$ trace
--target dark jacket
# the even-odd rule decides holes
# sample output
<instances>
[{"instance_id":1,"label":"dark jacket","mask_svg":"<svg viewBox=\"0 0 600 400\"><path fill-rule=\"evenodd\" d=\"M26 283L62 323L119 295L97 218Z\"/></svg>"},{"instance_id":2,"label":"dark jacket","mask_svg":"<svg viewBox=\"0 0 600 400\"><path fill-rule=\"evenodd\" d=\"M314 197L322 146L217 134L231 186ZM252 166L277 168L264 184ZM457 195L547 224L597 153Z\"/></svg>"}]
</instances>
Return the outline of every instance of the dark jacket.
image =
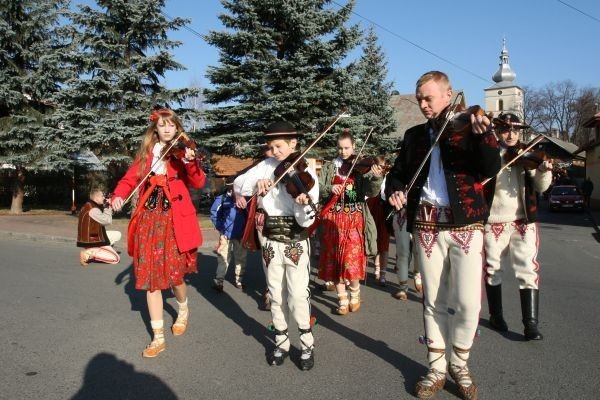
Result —
<instances>
[{"instance_id":1,"label":"dark jacket","mask_svg":"<svg viewBox=\"0 0 600 400\"><path fill-rule=\"evenodd\" d=\"M482 135L453 133L443 135L439 142L440 151L449 198L455 225L466 225L485 220L490 212L484 197L483 189L479 182L488 177L494 176L500 168L500 160L498 143L492 131ZM429 132L429 123L415 126L406 131L402 148L390 172L387 176L385 191L388 197L395 191L404 191L430 148L432 141ZM407 230L411 232L422 189L429 172L430 159L428 159L407 196Z\"/></svg>"}]
</instances>

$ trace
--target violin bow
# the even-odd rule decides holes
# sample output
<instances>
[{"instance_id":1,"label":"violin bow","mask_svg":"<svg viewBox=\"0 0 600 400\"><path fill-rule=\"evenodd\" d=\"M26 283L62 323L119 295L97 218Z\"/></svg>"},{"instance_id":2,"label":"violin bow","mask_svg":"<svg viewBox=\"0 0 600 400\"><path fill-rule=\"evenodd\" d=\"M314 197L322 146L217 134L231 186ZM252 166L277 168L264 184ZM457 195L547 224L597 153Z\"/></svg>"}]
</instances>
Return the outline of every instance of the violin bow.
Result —
<instances>
[{"instance_id":1,"label":"violin bow","mask_svg":"<svg viewBox=\"0 0 600 400\"><path fill-rule=\"evenodd\" d=\"M270 187L265 193L265 195L281 181L295 166L316 144L319 141L324 137L326 133L330 131L333 127L341 118L345 118L350 117L345 108L338 113L332 123L315 139L313 141L288 167L282 174L279 178L276 179ZM248 201L251 201L257 194L257 192L255 192Z\"/></svg>"},{"instance_id":2,"label":"violin bow","mask_svg":"<svg viewBox=\"0 0 600 400\"><path fill-rule=\"evenodd\" d=\"M458 101L460 97L461 101L464 97L464 93L460 90L451 105L443 125L442 126L425 156L416 171L409 183L406 187L404 191L405 197L412 188L418 176L431 155L432 151L439 141L449 122L453 119L456 112L456 109L460 103ZM394 209L390 212L386 218L386 220L398 211Z\"/></svg>"},{"instance_id":3,"label":"violin bow","mask_svg":"<svg viewBox=\"0 0 600 400\"><path fill-rule=\"evenodd\" d=\"M344 187L354 168L358 161L358 160L364 149L366 144L371 136L375 128L376 127L372 127L368 133L366 137L364 142L358 152L351 166L347 175L342 183L342 188Z\"/></svg>"},{"instance_id":4,"label":"violin bow","mask_svg":"<svg viewBox=\"0 0 600 400\"><path fill-rule=\"evenodd\" d=\"M172 140L168 147L158 159L158 160L154 162L151 166L149 171L133 190L128 197L124 200L123 205L130 201L133 196L136 192L151 174L153 169L158 163L164 159L164 158L182 136L184 133L182 130L177 137Z\"/></svg>"},{"instance_id":5,"label":"violin bow","mask_svg":"<svg viewBox=\"0 0 600 400\"><path fill-rule=\"evenodd\" d=\"M275 180L271 186L267 191L265 195L283 179L295 166L316 144L319 141L326 135L341 118L346 118L351 116L345 109L338 113L333 122L321 133L313 141L288 167L280 177Z\"/></svg>"},{"instance_id":6,"label":"violin bow","mask_svg":"<svg viewBox=\"0 0 600 400\"><path fill-rule=\"evenodd\" d=\"M490 177L481 182L480 185L483 186L497 176L504 170L512 165L512 164L529 151L536 145L544 139L544 136L541 135L537 138L521 152L518 155L503 166L494 177Z\"/></svg>"}]
</instances>

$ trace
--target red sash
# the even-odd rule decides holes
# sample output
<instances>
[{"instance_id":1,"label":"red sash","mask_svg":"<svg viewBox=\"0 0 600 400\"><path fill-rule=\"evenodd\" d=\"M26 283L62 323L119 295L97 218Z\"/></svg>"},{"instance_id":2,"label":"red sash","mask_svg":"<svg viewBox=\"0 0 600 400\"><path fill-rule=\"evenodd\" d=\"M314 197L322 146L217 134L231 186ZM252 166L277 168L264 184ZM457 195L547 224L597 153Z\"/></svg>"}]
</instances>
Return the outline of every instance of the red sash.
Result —
<instances>
[{"instance_id":1,"label":"red sash","mask_svg":"<svg viewBox=\"0 0 600 400\"><path fill-rule=\"evenodd\" d=\"M138 217L152 191L158 186L162 187L164 194L169 201L172 202L172 197L168 188L166 175L152 175L149 179L150 186L139 199L137 205L136 209L133 214L129 223L128 228L127 238L128 254L134 258L134 236L137 229Z\"/></svg>"}]
</instances>

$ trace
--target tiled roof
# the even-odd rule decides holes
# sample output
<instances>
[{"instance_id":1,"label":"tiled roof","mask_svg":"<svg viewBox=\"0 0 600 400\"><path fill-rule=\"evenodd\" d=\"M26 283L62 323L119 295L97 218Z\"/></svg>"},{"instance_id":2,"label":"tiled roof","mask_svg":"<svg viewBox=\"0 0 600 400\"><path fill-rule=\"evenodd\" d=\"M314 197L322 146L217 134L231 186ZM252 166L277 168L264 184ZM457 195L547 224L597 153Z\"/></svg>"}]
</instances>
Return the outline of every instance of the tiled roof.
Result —
<instances>
[{"instance_id":1,"label":"tiled roof","mask_svg":"<svg viewBox=\"0 0 600 400\"><path fill-rule=\"evenodd\" d=\"M394 110L394 117L396 121L396 130L390 134L390 137L402 139L406 130L416 125L421 124L426 122L426 118L422 115L414 94L399 94L390 96L389 104ZM454 90L451 102L455 99L460 90ZM464 106L466 102L463 96L463 101L460 103Z\"/></svg>"},{"instance_id":2,"label":"tiled roof","mask_svg":"<svg viewBox=\"0 0 600 400\"><path fill-rule=\"evenodd\" d=\"M235 175L255 162L255 160L251 158L240 158L232 156L226 155L212 155L212 164L213 170L216 176L221 176L225 177Z\"/></svg>"}]
</instances>

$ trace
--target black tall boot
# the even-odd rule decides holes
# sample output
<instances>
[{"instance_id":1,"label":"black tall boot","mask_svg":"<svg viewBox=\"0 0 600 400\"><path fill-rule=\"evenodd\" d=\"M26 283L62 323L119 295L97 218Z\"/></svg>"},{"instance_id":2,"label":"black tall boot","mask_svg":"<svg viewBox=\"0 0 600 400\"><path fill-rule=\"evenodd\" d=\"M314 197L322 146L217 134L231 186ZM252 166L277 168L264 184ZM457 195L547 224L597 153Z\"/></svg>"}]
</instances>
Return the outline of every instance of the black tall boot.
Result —
<instances>
[{"instance_id":1,"label":"black tall boot","mask_svg":"<svg viewBox=\"0 0 600 400\"><path fill-rule=\"evenodd\" d=\"M526 340L543 340L543 335L539 332L538 327L539 291L536 289L520 289L521 304L524 328L524 335Z\"/></svg>"},{"instance_id":2,"label":"black tall boot","mask_svg":"<svg viewBox=\"0 0 600 400\"><path fill-rule=\"evenodd\" d=\"M508 332L508 327L503 317L502 298L501 285L493 286L489 285L486 281L485 285L490 315L489 322L491 327L495 330L501 332Z\"/></svg>"}]
</instances>

